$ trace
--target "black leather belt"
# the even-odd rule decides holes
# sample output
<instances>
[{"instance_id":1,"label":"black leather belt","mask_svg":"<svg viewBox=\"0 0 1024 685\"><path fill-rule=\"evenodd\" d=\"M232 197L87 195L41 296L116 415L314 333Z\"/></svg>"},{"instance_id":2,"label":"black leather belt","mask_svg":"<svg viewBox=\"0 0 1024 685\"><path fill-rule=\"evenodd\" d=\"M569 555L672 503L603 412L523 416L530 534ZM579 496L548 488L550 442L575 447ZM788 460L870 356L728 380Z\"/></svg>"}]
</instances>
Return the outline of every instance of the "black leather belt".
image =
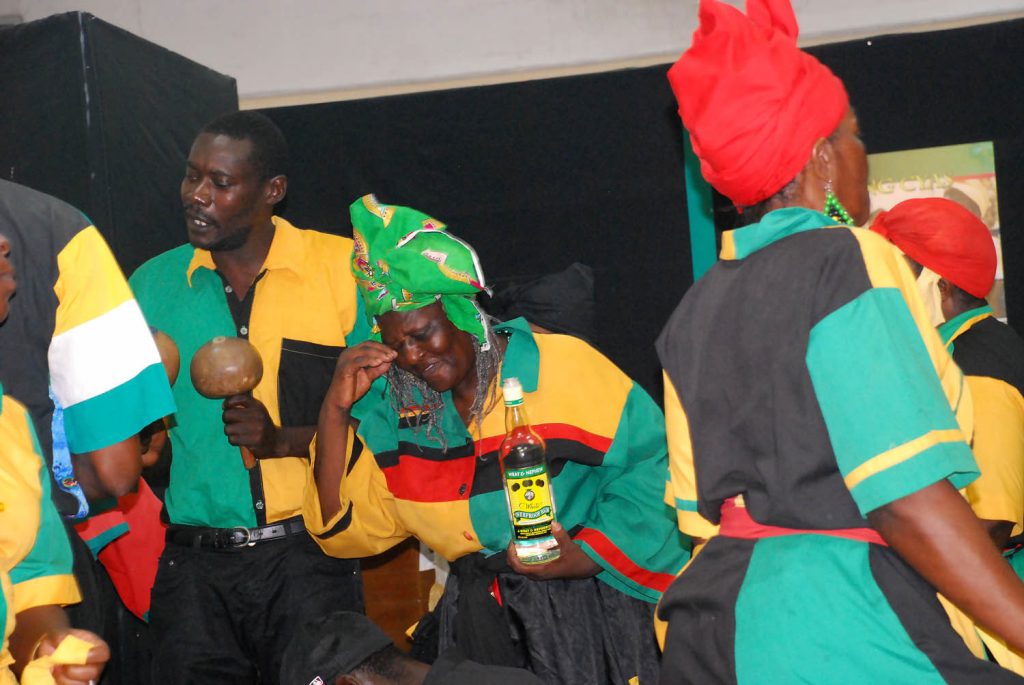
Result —
<instances>
[{"instance_id":1,"label":"black leather belt","mask_svg":"<svg viewBox=\"0 0 1024 685\"><path fill-rule=\"evenodd\" d=\"M237 549L254 546L258 543L304 533L306 529L302 517L298 516L261 527L212 528L170 524L167 529L166 541L173 544L197 548L220 549Z\"/></svg>"}]
</instances>

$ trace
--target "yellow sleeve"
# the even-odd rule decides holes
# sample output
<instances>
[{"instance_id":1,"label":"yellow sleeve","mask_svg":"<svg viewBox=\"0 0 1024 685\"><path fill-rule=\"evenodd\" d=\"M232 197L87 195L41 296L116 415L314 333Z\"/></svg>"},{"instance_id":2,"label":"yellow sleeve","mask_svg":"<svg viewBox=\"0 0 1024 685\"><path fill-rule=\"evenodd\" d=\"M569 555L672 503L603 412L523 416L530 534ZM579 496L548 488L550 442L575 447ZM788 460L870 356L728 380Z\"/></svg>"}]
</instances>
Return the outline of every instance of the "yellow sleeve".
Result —
<instances>
[{"instance_id":1,"label":"yellow sleeve","mask_svg":"<svg viewBox=\"0 0 1024 685\"><path fill-rule=\"evenodd\" d=\"M350 464L340 486L341 509L328 521L323 520L314 475L316 436L310 448L311 457L307 473L307 483L304 493L303 516L307 530L327 555L343 558L359 558L379 554L408 538L410 534L401 523L396 511L394 498L388 489L385 478L371 452L350 427L348 453L352 454L357 441L361 451L356 455L354 464Z\"/></svg>"},{"instance_id":2,"label":"yellow sleeve","mask_svg":"<svg viewBox=\"0 0 1024 685\"><path fill-rule=\"evenodd\" d=\"M109 248L99 232L94 226L88 226L78 233L61 251L57 257L59 276L54 288L58 301L54 337L101 316L134 297L121 270Z\"/></svg>"},{"instance_id":3,"label":"yellow sleeve","mask_svg":"<svg viewBox=\"0 0 1024 685\"><path fill-rule=\"evenodd\" d=\"M1 397L0 444L3 449L3 466L7 473L7 480L20 491L12 494L20 498L31 497L37 515L24 511L25 499L10 515L21 509L21 514L17 522L22 538L32 542L23 552L8 560L14 563L9 572L11 595L7 598L15 614L36 606L73 604L81 601L78 586L72 573L73 557L65 528L51 498L51 472L43 457L32 421L25 407L10 397ZM1 515L0 525L10 525ZM9 505L16 503L5 497ZM5 509L0 502L0 512Z\"/></svg>"},{"instance_id":4,"label":"yellow sleeve","mask_svg":"<svg viewBox=\"0 0 1024 685\"><path fill-rule=\"evenodd\" d=\"M670 480L666 488L666 503L675 508L679 524L679 529L686 534L698 538L708 538L717 534L719 528L708 521L697 512L698 496L692 446L688 420L677 393L667 373L663 372L665 395L665 409L666 431L668 444Z\"/></svg>"},{"instance_id":5,"label":"yellow sleeve","mask_svg":"<svg viewBox=\"0 0 1024 685\"><path fill-rule=\"evenodd\" d=\"M49 576L26 580L13 586L13 600L12 604L16 613L39 606L54 605L66 606L71 604L75 604L82 601L78 586L74 576L70 574Z\"/></svg>"},{"instance_id":6,"label":"yellow sleeve","mask_svg":"<svg viewBox=\"0 0 1024 685\"><path fill-rule=\"evenodd\" d=\"M981 519L1012 522L1014 526L1012 534L1017 535L1024 531L1024 399L1014 387L998 379L978 376L968 376L967 381L974 404L974 437L972 448L981 473L980 477L966 487L965 494L976 515Z\"/></svg>"}]
</instances>

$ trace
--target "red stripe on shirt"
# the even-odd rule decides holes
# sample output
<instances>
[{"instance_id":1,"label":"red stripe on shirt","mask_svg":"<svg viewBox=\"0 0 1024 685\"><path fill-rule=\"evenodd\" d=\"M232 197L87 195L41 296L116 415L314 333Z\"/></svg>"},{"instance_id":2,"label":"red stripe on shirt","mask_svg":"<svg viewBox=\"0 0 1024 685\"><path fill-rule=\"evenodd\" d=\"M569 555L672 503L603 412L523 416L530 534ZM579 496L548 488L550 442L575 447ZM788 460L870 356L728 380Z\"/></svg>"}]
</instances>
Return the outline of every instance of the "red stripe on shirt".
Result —
<instances>
[{"instance_id":1,"label":"red stripe on shirt","mask_svg":"<svg viewBox=\"0 0 1024 685\"><path fill-rule=\"evenodd\" d=\"M419 502L447 502L469 498L475 470L475 457L471 456L444 461L435 461L407 455L400 455L398 465L382 468L389 490L396 498Z\"/></svg>"},{"instance_id":2,"label":"red stripe on shirt","mask_svg":"<svg viewBox=\"0 0 1024 685\"><path fill-rule=\"evenodd\" d=\"M630 559L610 540L601 532L595 529L583 528L574 536L574 540L587 543L601 558L613 566L623 575L639 584L663 593L675 579L675 575L650 571L639 566Z\"/></svg>"},{"instance_id":3,"label":"red stripe on shirt","mask_svg":"<svg viewBox=\"0 0 1024 685\"><path fill-rule=\"evenodd\" d=\"M613 438L592 433L571 424L557 423L532 424L532 428L545 440L562 439L575 441L605 454L610 449ZM499 449L501 443L504 439L504 434L485 438L478 442L478 454L485 454Z\"/></svg>"},{"instance_id":4,"label":"red stripe on shirt","mask_svg":"<svg viewBox=\"0 0 1024 685\"><path fill-rule=\"evenodd\" d=\"M877 531L871 528L821 529L794 529L762 524L752 518L745 506L738 506L736 496L725 500L721 506L720 527L719 534L724 537L755 540L764 538L802 534L816 534L837 537L888 546L888 544Z\"/></svg>"}]
</instances>

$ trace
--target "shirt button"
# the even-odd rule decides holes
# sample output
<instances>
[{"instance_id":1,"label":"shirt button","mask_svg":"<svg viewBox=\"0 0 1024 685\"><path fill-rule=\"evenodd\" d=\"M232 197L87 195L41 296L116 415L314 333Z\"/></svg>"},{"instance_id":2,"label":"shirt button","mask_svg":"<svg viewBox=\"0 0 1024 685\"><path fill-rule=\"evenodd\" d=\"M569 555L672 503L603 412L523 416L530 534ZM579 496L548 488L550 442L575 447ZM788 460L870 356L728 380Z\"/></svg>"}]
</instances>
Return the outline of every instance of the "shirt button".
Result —
<instances>
[{"instance_id":1,"label":"shirt button","mask_svg":"<svg viewBox=\"0 0 1024 685\"><path fill-rule=\"evenodd\" d=\"M467 531L463 531L463 535L465 539L471 541L473 540L473 536Z\"/></svg>"},{"instance_id":2,"label":"shirt button","mask_svg":"<svg viewBox=\"0 0 1024 685\"><path fill-rule=\"evenodd\" d=\"M231 293L234 291L233 290L232 286L228 285L226 286L225 287L225 292L227 293Z\"/></svg>"},{"instance_id":3,"label":"shirt button","mask_svg":"<svg viewBox=\"0 0 1024 685\"><path fill-rule=\"evenodd\" d=\"M461 484L458 490L459 495L464 495L467 489L467 485L465 484Z\"/></svg>"},{"instance_id":4,"label":"shirt button","mask_svg":"<svg viewBox=\"0 0 1024 685\"><path fill-rule=\"evenodd\" d=\"M256 502L255 507L259 510L263 510L264 508L264 501L260 500Z\"/></svg>"},{"instance_id":5,"label":"shirt button","mask_svg":"<svg viewBox=\"0 0 1024 685\"><path fill-rule=\"evenodd\" d=\"M247 335L248 331L248 329L246 326L242 326L239 330L242 335Z\"/></svg>"}]
</instances>

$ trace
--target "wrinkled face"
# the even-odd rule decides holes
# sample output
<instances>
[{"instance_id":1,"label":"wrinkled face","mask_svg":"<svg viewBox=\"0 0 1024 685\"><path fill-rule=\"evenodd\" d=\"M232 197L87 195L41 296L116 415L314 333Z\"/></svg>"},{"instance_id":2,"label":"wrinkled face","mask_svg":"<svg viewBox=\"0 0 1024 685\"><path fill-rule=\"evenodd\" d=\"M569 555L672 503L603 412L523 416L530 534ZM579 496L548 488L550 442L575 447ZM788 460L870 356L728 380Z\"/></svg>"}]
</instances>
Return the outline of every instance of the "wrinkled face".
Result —
<instances>
[{"instance_id":1,"label":"wrinkled face","mask_svg":"<svg viewBox=\"0 0 1024 685\"><path fill-rule=\"evenodd\" d=\"M471 335L458 329L450 322L441 304L437 303L410 311L388 312L378 317L383 343L397 352L396 362L400 368L413 374L425 382L432 389L439 392L449 391L467 382L475 383L475 370L476 352Z\"/></svg>"},{"instance_id":2,"label":"wrinkled face","mask_svg":"<svg viewBox=\"0 0 1024 685\"><path fill-rule=\"evenodd\" d=\"M181 196L190 243L195 247L212 251L234 250L244 245L256 221L265 211L263 203L267 181L260 179L249 159L252 142L204 132L194 142L188 158L185 176L181 185Z\"/></svg>"},{"instance_id":3,"label":"wrinkled face","mask_svg":"<svg viewBox=\"0 0 1024 685\"><path fill-rule=\"evenodd\" d=\"M833 181L834 193L858 225L864 225L870 216L870 200L867 187L868 177L868 164L864 145L860 138L859 124L851 107L847 112L837 128L833 143L836 161L836 175Z\"/></svg>"},{"instance_id":4,"label":"wrinkled face","mask_svg":"<svg viewBox=\"0 0 1024 685\"><path fill-rule=\"evenodd\" d=\"M9 310L9 301L15 292L16 288L15 273L15 269L10 259L11 247L9 242L5 236L0 235L0 321L3 321L8 316Z\"/></svg>"}]
</instances>

